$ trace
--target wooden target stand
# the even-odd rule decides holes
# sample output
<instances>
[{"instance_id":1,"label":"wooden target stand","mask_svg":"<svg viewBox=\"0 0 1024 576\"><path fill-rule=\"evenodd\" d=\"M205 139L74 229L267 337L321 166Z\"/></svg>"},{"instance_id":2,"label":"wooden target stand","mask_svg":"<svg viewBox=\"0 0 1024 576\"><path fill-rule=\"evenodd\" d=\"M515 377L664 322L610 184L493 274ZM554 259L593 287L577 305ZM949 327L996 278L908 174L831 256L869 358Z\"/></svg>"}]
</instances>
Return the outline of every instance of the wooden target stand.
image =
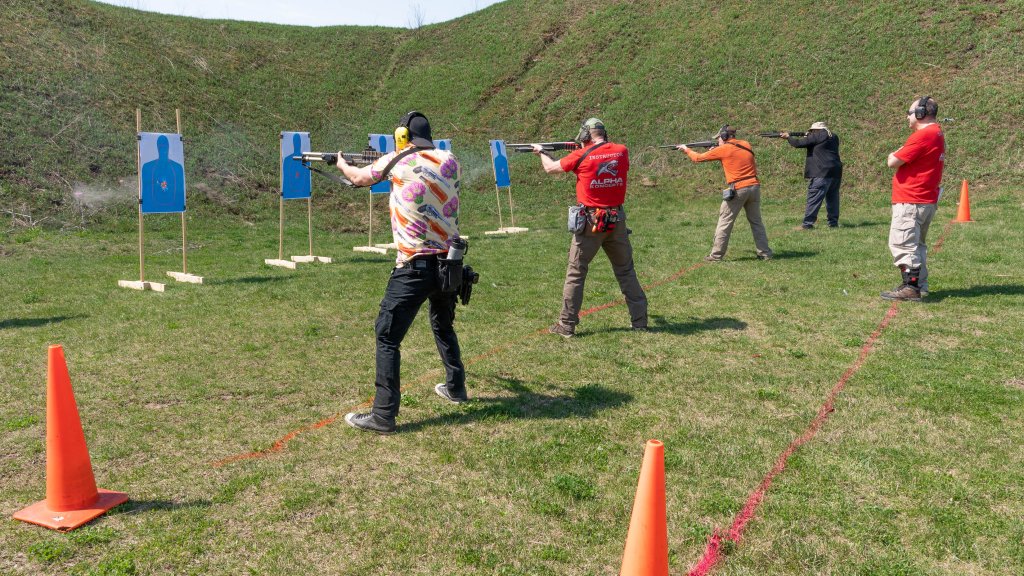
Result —
<instances>
[{"instance_id":1,"label":"wooden target stand","mask_svg":"<svg viewBox=\"0 0 1024 576\"><path fill-rule=\"evenodd\" d=\"M374 244L372 240L373 220L373 209L374 205L373 198L376 194L370 191L368 194L369 201L368 224L368 241L366 246L356 246L352 248L354 252L374 253L381 254L387 254L387 249L397 249L397 244L392 243L382 244Z\"/></svg>"},{"instance_id":2,"label":"wooden target stand","mask_svg":"<svg viewBox=\"0 0 1024 576\"><path fill-rule=\"evenodd\" d=\"M165 292L165 284L145 280L144 261L144 221L141 200L142 180L141 167L141 151L137 150L136 156L140 195L138 214L139 242L139 280L118 280L119 287L145 291L149 290L159 292ZM181 272L169 271L165 274L177 281L196 284L203 284L203 277L187 273L187 233L185 211L180 212L181 219L182 239L182 252L183 264ZM177 134L182 134L181 130L180 109L175 109ZM137 135L141 133L141 109L136 109L136 115Z\"/></svg>"},{"instance_id":3,"label":"wooden target stand","mask_svg":"<svg viewBox=\"0 0 1024 576\"><path fill-rule=\"evenodd\" d=\"M283 258L284 202L283 187L279 199L279 246L278 257L275 259L265 259L264 261L267 265L292 269L296 269L298 263L311 263L315 262L326 263L333 263L332 258L324 256L318 256L314 255L313 245L312 222L312 209L311 205L312 193L306 198L307 202L307 223L308 243L309 253L306 255L292 255L288 261Z\"/></svg>"},{"instance_id":4,"label":"wooden target stand","mask_svg":"<svg viewBox=\"0 0 1024 576\"><path fill-rule=\"evenodd\" d=\"M509 209L511 225L507 227L503 225L502 212L500 193L501 188L496 184L496 194L499 222L499 228L496 230L483 232L486 235L500 235L522 233L527 232L529 229L525 227L516 227L514 221L514 208L511 190L511 186L505 187L508 193ZM492 171L493 169L493 161L492 163Z\"/></svg>"},{"instance_id":5,"label":"wooden target stand","mask_svg":"<svg viewBox=\"0 0 1024 576\"><path fill-rule=\"evenodd\" d=\"M289 260L283 258L284 203L284 199L282 195L279 199L279 246L278 257L275 259L265 259L264 261L267 265L292 269L296 269L298 263L310 263L314 262L327 263L332 263L333 259L330 257L314 255L313 249L312 230L312 218L311 197L307 199L307 223L309 254L305 255L292 255Z\"/></svg>"}]
</instances>

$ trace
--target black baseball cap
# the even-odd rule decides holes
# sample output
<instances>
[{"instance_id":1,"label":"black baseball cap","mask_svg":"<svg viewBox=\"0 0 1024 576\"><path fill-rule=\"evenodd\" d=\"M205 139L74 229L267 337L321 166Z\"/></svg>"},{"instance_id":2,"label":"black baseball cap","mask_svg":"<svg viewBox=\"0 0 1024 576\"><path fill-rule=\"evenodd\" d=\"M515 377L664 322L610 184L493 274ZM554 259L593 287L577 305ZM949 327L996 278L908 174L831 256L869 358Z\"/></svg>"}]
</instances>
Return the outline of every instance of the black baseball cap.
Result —
<instances>
[{"instance_id":1,"label":"black baseball cap","mask_svg":"<svg viewBox=\"0 0 1024 576\"><path fill-rule=\"evenodd\" d=\"M398 125L407 127L409 131L409 139L411 143L420 148L434 149L434 147L429 120L421 113L417 111L411 111L402 117Z\"/></svg>"}]
</instances>

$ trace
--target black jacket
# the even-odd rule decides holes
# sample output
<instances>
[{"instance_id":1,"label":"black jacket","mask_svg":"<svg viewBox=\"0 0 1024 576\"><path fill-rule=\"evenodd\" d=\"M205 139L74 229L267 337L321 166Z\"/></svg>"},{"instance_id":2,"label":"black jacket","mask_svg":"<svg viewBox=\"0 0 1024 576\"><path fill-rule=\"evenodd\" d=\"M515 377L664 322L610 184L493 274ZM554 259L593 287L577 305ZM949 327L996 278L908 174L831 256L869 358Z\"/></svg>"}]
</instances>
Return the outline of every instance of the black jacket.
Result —
<instances>
[{"instance_id":1,"label":"black jacket","mask_svg":"<svg viewBox=\"0 0 1024 576\"><path fill-rule=\"evenodd\" d=\"M827 130L816 129L809 131L806 137L800 138L789 136L788 141L791 146L799 148L806 148L805 178L812 178L835 177L842 174L842 163L839 156L839 138L834 133L830 136Z\"/></svg>"}]
</instances>

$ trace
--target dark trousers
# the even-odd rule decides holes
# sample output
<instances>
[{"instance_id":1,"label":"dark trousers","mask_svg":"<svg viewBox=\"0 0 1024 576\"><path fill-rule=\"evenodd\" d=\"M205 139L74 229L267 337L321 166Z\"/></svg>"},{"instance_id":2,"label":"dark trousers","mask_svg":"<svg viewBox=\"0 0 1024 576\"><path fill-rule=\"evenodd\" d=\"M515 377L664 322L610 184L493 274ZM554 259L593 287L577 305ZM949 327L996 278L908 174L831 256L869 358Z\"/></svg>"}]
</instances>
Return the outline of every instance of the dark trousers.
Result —
<instances>
[{"instance_id":1,"label":"dark trousers","mask_svg":"<svg viewBox=\"0 0 1024 576\"><path fill-rule=\"evenodd\" d=\"M403 267L394 269L386 289L375 326L376 338L376 365L375 396L372 411L379 416L393 422L399 411L400 403L400 345L424 301L429 301L430 323L437 348L446 371L446 385L453 396L466 397L465 372L457 337L453 324L455 314L456 294L447 295L440 292L437 271L436 259L430 258L423 262L415 260Z\"/></svg>"},{"instance_id":2,"label":"dark trousers","mask_svg":"<svg viewBox=\"0 0 1024 576\"><path fill-rule=\"evenodd\" d=\"M809 182L805 215L803 221L804 226L814 225L817 220L819 210L823 201L826 205L827 219L830 226L838 225L840 206L840 198L839 193L842 177L841 171L836 177L820 178L811 178Z\"/></svg>"}]
</instances>

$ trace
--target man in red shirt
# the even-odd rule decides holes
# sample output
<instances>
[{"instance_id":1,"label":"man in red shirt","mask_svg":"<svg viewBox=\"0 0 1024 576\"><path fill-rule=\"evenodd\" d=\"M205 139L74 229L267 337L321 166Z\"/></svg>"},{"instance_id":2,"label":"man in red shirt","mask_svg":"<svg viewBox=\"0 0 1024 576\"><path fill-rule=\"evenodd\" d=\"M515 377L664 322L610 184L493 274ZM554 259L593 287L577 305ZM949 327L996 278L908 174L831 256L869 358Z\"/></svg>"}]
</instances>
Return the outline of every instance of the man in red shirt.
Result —
<instances>
[{"instance_id":1,"label":"man in red shirt","mask_svg":"<svg viewBox=\"0 0 1024 576\"><path fill-rule=\"evenodd\" d=\"M574 232L569 252L568 264L563 293L563 305L558 322L549 328L549 332L568 338L575 334L583 299L584 286L590 263L599 249L603 249L608 257L630 313L632 329L640 331L648 330L647 299L636 275L623 204L625 197L629 164L628 149L622 145L608 142L604 124L599 119L591 118L582 123L577 140L582 147L558 161L546 154L539 145L534 145L534 152L539 155L544 171L549 174L572 172L577 176L576 198L587 220L582 230Z\"/></svg>"},{"instance_id":2,"label":"man in red shirt","mask_svg":"<svg viewBox=\"0 0 1024 576\"><path fill-rule=\"evenodd\" d=\"M881 297L888 300L901 300L920 301L923 295L927 295L926 238L941 192L941 182L945 156L944 134L936 119L938 108L936 101L927 95L914 100L907 113L908 125L913 132L903 146L888 156L887 166L897 169L892 181L892 216L889 239L889 245L895 264L901 271L902 283L895 289L881 293Z\"/></svg>"}]
</instances>

